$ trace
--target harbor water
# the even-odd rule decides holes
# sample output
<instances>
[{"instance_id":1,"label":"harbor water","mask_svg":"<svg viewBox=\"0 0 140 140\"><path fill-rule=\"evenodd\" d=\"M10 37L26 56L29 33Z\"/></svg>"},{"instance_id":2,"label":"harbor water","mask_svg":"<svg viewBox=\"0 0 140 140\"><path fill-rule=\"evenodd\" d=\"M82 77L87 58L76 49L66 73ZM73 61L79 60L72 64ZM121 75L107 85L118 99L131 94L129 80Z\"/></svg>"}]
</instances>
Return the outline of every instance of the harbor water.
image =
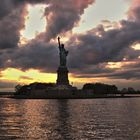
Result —
<instances>
[{"instance_id":1,"label":"harbor water","mask_svg":"<svg viewBox=\"0 0 140 140\"><path fill-rule=\"evenodd\" d=\"M36 139L43 140L95 140L140 140L140 98L128 98L90 99L51 100L36 100L20 99L0 98L0 140L38 140Z\"/></svg>"}]
</instances>

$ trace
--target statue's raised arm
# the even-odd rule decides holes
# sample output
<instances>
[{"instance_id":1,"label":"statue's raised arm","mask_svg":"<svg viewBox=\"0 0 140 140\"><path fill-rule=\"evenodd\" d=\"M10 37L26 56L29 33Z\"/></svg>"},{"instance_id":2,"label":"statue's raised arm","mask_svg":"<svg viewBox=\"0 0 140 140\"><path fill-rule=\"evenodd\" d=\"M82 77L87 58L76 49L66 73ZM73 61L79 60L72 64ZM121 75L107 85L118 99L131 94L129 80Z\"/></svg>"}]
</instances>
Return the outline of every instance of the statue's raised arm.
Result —
<instances>
[{"instance_id":1,"label":"statue's raised arm","mask_svg":"<svg viewBox=\"0 0 140 140\"><path fill-rule=\"evenodd\" d=\"M61 45L60 42L60 37L58 37L58 41L59 49Z\"/></svg>"},{"instance_id":2,"label":"statue's raised arm","mask_svg":"<svg viewBox=\"0 0 140 140\"><path fill-rule=\"evenodd\" d=\"M66 58L68 54L68 51L66 49L65 51L64 44L61 44L60 41L60 37L58 37L59 53L60 57L60 66L66 66Z\"/></svg>"}]
</instances>

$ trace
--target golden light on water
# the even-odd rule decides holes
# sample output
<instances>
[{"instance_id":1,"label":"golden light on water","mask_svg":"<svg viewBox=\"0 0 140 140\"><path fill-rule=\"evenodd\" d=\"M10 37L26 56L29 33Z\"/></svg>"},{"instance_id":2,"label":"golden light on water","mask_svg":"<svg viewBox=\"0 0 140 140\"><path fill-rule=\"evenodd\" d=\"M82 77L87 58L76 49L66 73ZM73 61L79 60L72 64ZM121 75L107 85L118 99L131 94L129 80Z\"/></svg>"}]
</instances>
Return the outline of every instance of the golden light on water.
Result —
<instances>
[{"instance_id":1,"label":"golden light on water","mask_svg":"<svg viewBox=\"0 0 140 140\"><path fill-rule=\"evenodd\" d=\"M47 22L46 24L46 19L44 15L45 10L46 6L47 5L38 4L40 5L27 5L27 9L28 13L26 17L25 18L25 29L20 31L21 36L20 40L20 44L26 44L28 40L30 40L34 38L40 33L45 31L46 26Z\"/></svg>"}]
</instances>

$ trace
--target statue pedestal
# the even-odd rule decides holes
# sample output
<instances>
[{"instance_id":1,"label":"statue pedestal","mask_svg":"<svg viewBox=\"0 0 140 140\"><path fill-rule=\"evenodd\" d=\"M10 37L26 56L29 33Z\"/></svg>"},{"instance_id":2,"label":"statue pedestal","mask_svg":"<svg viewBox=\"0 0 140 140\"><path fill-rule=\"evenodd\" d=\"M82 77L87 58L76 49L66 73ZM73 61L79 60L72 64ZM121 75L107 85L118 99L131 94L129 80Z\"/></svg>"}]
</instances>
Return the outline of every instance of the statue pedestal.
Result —
<instances>
[{"instance_id":1,"label":"statue pedestal","mask_svg":"<svg viewBox=\"0 0 140 140\"><path fill-rule=\"evenodd\" d=\"M67 67L63 66L59 66L58 70L57 71L57 83L56 81L57 85L69 85L68 75L68 71Z\"/></svg>"}]
</instances>

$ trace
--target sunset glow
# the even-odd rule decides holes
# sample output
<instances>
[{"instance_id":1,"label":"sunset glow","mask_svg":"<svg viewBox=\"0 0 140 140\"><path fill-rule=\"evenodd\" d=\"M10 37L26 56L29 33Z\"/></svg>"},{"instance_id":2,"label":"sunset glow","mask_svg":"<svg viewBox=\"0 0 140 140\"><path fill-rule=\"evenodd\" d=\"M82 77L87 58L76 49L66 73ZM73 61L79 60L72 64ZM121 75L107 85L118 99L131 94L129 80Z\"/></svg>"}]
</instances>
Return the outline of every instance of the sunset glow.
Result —
<instances>
[{"instance_id":1,"label":"sunset glow","mask_svg":"<svg viewBox=\"0 0 140 140\"><path fill-rule=\"evenodd\" d=\"M11 68L9 68L1 72L2 77L1 78L2 80L17 81L20 83L24 83L39 82L55 82L56 80L56 74L43 73L33 69L26 71L22 71L17 69Z\"/></svg>"},{"instance_id":2,"label":"sunset glow","mask_svg":"<svg viewBox=\"0 0 140 140\"><path fill-rule=\"evenodd\" d=\"M25 84L35 82L49 82L47 83L51 82L55 83L56 81L56 79L57 75L53 73L49 73L41 72L37 70L32 69L25 71L20 70L12 68L9 68L3 71L1 71L1 80L6 80L11 81L15 82L13 81L18 81L19 84ZM73 83L75 86L75 84L79 86L77 83L81 83L80 84L88 80L85 79L85 78L82 80L80 82L78 78L74 78L76 77L72 74L69 74L70 83Z\"/></svg>"}]
</instances>

